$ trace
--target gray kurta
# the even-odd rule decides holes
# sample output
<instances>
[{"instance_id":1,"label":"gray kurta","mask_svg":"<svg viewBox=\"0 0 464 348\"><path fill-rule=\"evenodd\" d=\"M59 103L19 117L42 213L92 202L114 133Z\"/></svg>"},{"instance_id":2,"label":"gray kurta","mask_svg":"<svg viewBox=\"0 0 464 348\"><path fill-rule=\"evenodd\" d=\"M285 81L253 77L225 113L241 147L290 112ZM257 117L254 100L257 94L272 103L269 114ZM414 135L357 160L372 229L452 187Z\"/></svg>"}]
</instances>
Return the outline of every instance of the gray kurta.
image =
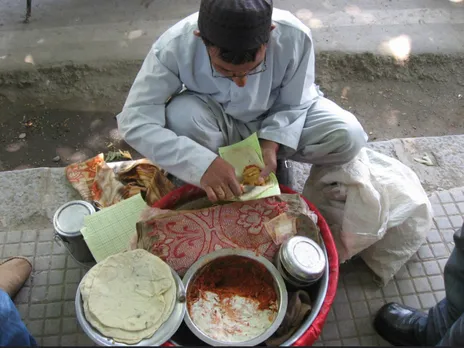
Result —
<instances>
[{"instance_id":1,"label":"gray kurta","mask_svg":"<svg viewBox=\"0 0 464 348\"><path fill-rule=\"evenodd\" d=\"M233 143L257 131L260 138L274 141L282 145L279 156L306 162L322 164L342 163L351 160L365 144L367 137L355 117L324 98L314 83L314 52L310 30L289 12L274 9L273 20L277 27L272 32L266 55L266 71L248 77L246 86L241 88L229 79L213 77L209 58L204 43L192 33L197 29L198 12L179 22L163 34L154 44L147 56L135 80L123 109L117 118L120 131L126 142L142 154L182 180L199 186L201 177L217 155L217 147ZM187 92L177 95L184 86ZM175 96L167 106L166 103L171 96Z\"/></svg>"}]
</instances>

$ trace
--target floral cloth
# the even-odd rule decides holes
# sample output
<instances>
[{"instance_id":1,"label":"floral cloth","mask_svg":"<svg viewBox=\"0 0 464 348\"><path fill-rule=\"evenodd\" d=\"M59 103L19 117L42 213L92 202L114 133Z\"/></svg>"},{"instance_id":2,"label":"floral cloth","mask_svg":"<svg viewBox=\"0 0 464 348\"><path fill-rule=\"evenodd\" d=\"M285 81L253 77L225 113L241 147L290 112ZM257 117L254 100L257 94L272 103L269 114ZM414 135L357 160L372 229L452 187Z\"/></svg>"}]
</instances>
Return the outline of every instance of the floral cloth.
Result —
<instances>
[{"instance_id":1,"label":"floral cloth","mask_svg":"<svg viewBox=\"0 0 464 348\"><path fill-rule=\"evenodd\" d=\"M278 248L265 228L264 224L279 215L288 211L288 204L277 197L268 198L244 202L238 202L190 211L159 211L158 215L146 221L137 223L137 248L142 248L151 252L164 260L182 276L190 266L202 256L216 250L224 248L240 248L253 251L272 260Z\"/></svg>"},{"instance_id":2,"label":"floral cloth","mask_svg":"<svg viewBox=\"0 0 464 348\"><path fill-rule=\"evenodd\" d=\"M70 165L65 168L66 177L71 184L80 194L84 200L88 201L92 201L98 194L93 186L94 181L97 174L97 169L100 164L104 163L104 155L100 154L90 159L80 163L75 163Z\"/></svg>"}]
</instances>

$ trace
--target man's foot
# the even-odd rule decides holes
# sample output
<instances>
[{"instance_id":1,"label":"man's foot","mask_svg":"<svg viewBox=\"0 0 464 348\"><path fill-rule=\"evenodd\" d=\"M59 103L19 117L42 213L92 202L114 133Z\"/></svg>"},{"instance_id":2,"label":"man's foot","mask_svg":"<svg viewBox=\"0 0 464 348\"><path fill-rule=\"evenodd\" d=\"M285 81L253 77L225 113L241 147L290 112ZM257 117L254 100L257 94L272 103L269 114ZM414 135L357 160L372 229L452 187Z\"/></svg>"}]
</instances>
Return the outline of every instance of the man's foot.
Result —
<instances>
[{"instance_id":1,"label":"man's foot","mask_svg":"<svg viewBox=\"0 0 464 348\"><path fill-rule=\"evenodd\" d=\"M30 275L32 271L32 266L30 262L25 258L21 257L14 257L7 260L0 264L0 289L4 290L8 295L12 298L17 294L24 284Z\"/></svg>"},{"instance_id":2,"label":"man's foot","mask_svg":"<svg viewBox=\"0 0 464 348\"><path fill-rule=\"evenodd\" d=\"M292 173L290 162L286 160L278 160L277 163L276 175L278 180L279 184L283 185L287 187L292 188L293 178L293 171Z\"/></svg>"},{"instance_id":3,"label":"man's foot","mask_svg":"<svg viewBox=\"0 0 464 348\"><path fill-rule=\"evenodd\" d=\"M416 333L425 326L427 315L420 311L413 308L395 303L388 303L381 308L377 313L374 320L374 328L380 336L390 343L397 346L420 346L421 344L418 339Z\"/></svg>"}]
</instances>

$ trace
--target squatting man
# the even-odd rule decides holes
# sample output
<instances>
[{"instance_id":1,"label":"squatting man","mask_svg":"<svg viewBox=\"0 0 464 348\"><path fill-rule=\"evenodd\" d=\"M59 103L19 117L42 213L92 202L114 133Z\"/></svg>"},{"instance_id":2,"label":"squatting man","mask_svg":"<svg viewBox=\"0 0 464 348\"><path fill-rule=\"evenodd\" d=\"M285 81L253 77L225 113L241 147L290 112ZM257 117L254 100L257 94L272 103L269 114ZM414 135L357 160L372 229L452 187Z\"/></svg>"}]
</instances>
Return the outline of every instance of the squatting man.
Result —
<instances>
[{"instance_id":1,"label":"squatting man","mask_svg":"<svg viewBox=\"0 0 464 348\"><path fill-rule=\"evenodd\" d=\"M287 159L321 165L343 164L353 159L366 144L367 136L356 117L324 97L315 84L315 58L313 41L309 28L289 12L273 8L272 0L201 0L200 11L182 20L166 31L152 46L134 82L122 111L117 117L120 132L129 145L179 179L203 188L211 201L229 199L242 193L234 168L217 154L218 148L236 143L256 132L260 140L265 166L260 176L265 177L275 170L281 184L288 184L286 168L280 164Z\"/></svg>"}]
</instances>

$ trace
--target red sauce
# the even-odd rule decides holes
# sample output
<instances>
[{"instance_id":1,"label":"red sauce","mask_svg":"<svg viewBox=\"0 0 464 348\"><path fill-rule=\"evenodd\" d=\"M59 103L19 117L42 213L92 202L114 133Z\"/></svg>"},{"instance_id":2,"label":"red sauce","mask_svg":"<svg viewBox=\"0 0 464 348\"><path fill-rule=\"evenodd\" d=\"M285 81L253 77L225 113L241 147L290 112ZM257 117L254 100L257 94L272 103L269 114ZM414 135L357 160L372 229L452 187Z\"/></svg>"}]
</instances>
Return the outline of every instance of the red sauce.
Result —
<instances>
[{"instance_id":1,"label":"red sauce","mask_svg":"<svg viewBox=\"0 0 464 348\"><path fill-rule=\"evenodd\" d=\"M217 259L208 264L201 269L189 287L187 295L187 303L192 304L199 298L201 293L207 291L217 294L221 300L225 298L230 298L234 296L239 296L256 300L259 304L259 310L267 309L276 304L277 296L274 286L274 279L268 270L261 264L254 260L241 256L226 256Z\"/></svg>"}]
</instances>

